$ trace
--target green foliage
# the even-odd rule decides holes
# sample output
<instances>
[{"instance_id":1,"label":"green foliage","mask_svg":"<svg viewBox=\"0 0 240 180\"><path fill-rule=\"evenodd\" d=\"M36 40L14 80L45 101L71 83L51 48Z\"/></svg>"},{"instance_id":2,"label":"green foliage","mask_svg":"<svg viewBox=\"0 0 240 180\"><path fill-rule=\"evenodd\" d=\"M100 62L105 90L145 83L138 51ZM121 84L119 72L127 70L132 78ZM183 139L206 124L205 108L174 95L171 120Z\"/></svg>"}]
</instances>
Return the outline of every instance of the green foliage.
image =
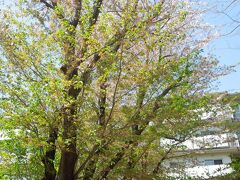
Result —
<instances>
[{"instance_id":1,"label":"green foliage","mask_svg":"<svg viewBox=\"0 0 240 180\"><path fill-rule=\"evenodd\" d=\"M150 1L108 1L101 3L101 1L83 0L81 5L76 1L40 1L20 1L13 8L2 12L5 18L1 19L0 28L0 90L0 129L7 139L1 141L0 155L4 160L0 167L0 177L9 178L13 176L17 178L42 179L46 171L73 177L67 170L72 168L79 178L90 174L93 178L103 179L107 177L114 179L121 177L154 178L168 178L169 173L160 161L170 149L177 150L183 146L172 145L160 146L160 139L177 137L188 138L203 124L200 120L201 114L210 108L210 100L205 92L211 87L211 81L226 73L223 69L219 70L216 59L209 56L203 56L201 52L203 45L211 39L207 36L199 40L193 39L200 30L204 34L208 29L198 23L199 14L190 4L179 1L166 2L162 3ZM74 159L65 170L60 164L64 164L68 159Z\"/></svg>"},{"instance_id":2,"label":"green foliage","mask_svg":"<svg viewBox=\"0 0 240 180\"><path fill-rule=\"evenodd\" d=\"M232 158L232 161L231 166L237 173L238 175L240 172L240 158L236 156Z\"/></svg>"}]
</instances>

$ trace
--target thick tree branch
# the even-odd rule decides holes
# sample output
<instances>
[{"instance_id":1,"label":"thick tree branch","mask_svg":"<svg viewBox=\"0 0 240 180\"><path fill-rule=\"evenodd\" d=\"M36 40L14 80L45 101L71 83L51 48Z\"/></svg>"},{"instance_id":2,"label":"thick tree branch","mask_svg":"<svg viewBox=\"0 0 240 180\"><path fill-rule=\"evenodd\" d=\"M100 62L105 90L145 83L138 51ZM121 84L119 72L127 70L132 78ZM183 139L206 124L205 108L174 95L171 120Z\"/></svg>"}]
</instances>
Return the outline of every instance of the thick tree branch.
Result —
<instances>
[{"instance_id":1,"label":"thick tree branch","mask_svg":"<svg viewBox=\"0 0 240 180\"><path fill-rule=\"evenodd\" d=\"M98 151L99 149L99 145L94 145L91 151L90 151L88 156L80 166L75 173L74 177L75 175L75 179L76 178L78 174L82 171L83 171L87 164Z\"/></svg>"},{"instance_id":2,"label":"thick tree branch","mask_svg":"<svg viewBox=\"0 0 240 180\"><path fill-rule=\"evenodd\" d=\"M154 106L152 110L152 114L148 117L146 118L145 123L145 124L138 129L137 128L136 135L141 135L142 133L146 128L149 123L153 113L154 115L156 112L160 107L158 102L170 92L170 91L179 86L180 81L183 79L184 75L185 74L181 74L179 78L172 84L164 90L162 92L156 99L155 105ZM124 153L125 155L127 148L128 150L131 144L132 146L133 142L134 141L128 141L126 145L120 150L110 162L108 166L102 171L101 171L100 175L100 179L103 179L107 177L110 172L118 163L124 157Z\"/></svg>"},{"instance_id":3,"label":"thick tree branch","mask_svg":"<svg viewBox=\"0 0 240 180\"><path fill-rule=\"evenodd\" d=\"M45 3L45 6L49 8L54 9L54 6L49 3L48 2L44 0L40 0L40 3L41 1L44 5Z\"/></svg>"},{"instance_id":4,"label":"thick tree branch","mask_svg":"<svg viewBox=\"0 0 240 180\"><path fill-rule=\"evenodd\" d=\"M122 148L109 163L109 165L102 171L100 173L99 179L105 179L111 171L111 170L115 168L115 167L119 162L120 161L121 161L124 156L126 152L126 150L128 150L130 146L131 145L135 142L132 141L128 141L125 146L125 147ZM138 129L137 134L137 135L141 135L141 134L144 130L149 122L150 121L147 121L145 126L140 129ZM163 95L162 93L162 97L163 97L168 93L164 93ZM172 89L166 88L169 89L168 92ZM163 91L166 92L168 91ZM172 87L173 89L173 86Z\"/></svg>"},{"instance_id":5,"label":"thick tree branch","mask_svg":"<svg viewBox=\"0 0 240 180\"><path fill-rule=\"evenodd\" d=\"M64 21L70 22L66 19L65 19L64 14L63 16L63 12L62 14L57 8L58 6L57 2L56 2L53 0L51 2L51 4L49 3L45 0L40 0L40 2L41 2L48 8L50 8L54 10L59 19L66 20Z\"/></svg>"},{"instance_id":6,"label":"thick tree branch","mask_svg":"<svg viewBox=\"0 0 240 180\"><path fill-rule=\"evenodd\" d=\"M101 127L101 129L98 134L99 137L103 139L103 129L105 124L106 111L106 107L107 87L107 78L104 78L103 82L101 83L100 84L100 90L98 100L98 110L97 114L98 116L98 120L97 124ZM84 175L83 179L85 180L92 179L92 178L94 174L96 169L96 165L98 161L99 157L99 153L96 153L94 157L92 155L92 157L89 162L86 168L85 167ZM102 73L99 74L104 73L100 71L102 70L98 70ZM101 140L103 141L105 140Z\"/></svg>"},{"instance_id":7,"label":"thick tree branch","mask_svg":"<svg viewBox=\"0 0 240 180\"><path fill-rule=\"evenodd\" d=\"M80 172L81 172L85 169L89 162L93 157L101 152L101 150L105 148L108 144L112 142L112 140L108 140L110 141L107 141L101 145L99 144L94 145L92 149L89 153L87 157L76 171L74 176L76 179Z\"/></svg>"},{"instance_id":8,"label":"thick tree branch","mask_svg":"<svg viewBox=\"0 0 240 180\"><path fill-rule=\"evenodd\" d=\"M90 19L89 20L89 26L90 24L89 28L90 28L95 24L96 24L100 11L101 6L103 2L103 0L97 0L94 2L92 15Z\"/></svg>"},{"instance_id":9,"label":"thick tree branch","mask_svg":"<svg viewBox=\"0 0 240 180\"><path fill-rule=\"evenodd\" d=\"M78 25L81 14L82 6L82 0L75 0L74 3L75 9L75 13L72 21L71 24L72 25L75 27L77 27L77 25Z\"/></svg>"},{"instance_id":10,"label":"thick tree branch","mask_svg":"<svg viewBox=\"0 0 240 180\"><path fill-rule=\"evenodd\" d=\"M185 139L188 137L181 138L183 139L179 139L172 137L166 137L167 139L171 139L177 141L176 143L171 145L171 146L162 157L158 163L157 164L152 173L155 174L157 174L159 171L162 163L168 156L176 146L177 146L187 140Z\"/></svg>"},{"instance_id":11,"label":"thick tree branch","mask_svg":"<svg viewBox=\"0 0 240 180\"><path fill-rule=\"evenodd\" d=\"M172 146L171 146L160 160L155 168L154 167L153 174L157 174L159 172L160 168L160 167L162 163L167 157L168 155L172 150L175 146L176 145Z\"/></svg>"},{"instance_id":12,"label":"thick tree branch","mask_svg":"<svg viewBox=\"0 0 240 180\"><path fill-rule=\"evenodd\" d=\"M119 72L117 77L117 81L115 86L112 100L112 104L110 112L107 119L106 118L105 128L106 128L112 117L113 112L115 105L116 101L117 91L120 81L122 72L122 54L123 56L122 45L121 47L121 51L119 63Z\"/></svg>"},{"instance_id":13,"label":"thick tree branch","mask_svg":"<svg viewBox=\"0 0 240 180\"><path fill-rule=\"evenodd\" d=\"M55 180L56 176L56 170L54 166L54 162L56 151L56 147L55 143L57 139L58 133L58 129L56 128L52 128L49 133L49 137L47 141L47 142L49 146L47 149L45 154L43 158L42 157L42 161L44 165L45 175L43 179L44 180Z\"/></svg>"},{"instance_id":14,"label":"thick tree branch","mask_svg":"<svg viewBox=\"0 0 240 180\"><path fill-rule=\"evenodd\" d=\"M111 171L118 163L121 159L122 160L123 157L126 151L130 146L133 143L130 143L128 144L124 147L121 149L122 150L118 152L113 159L110 160L112 161L110 161L108 166L101 171L99 176L98 178L99 180L103 180L107 178L108 175Z\"/></svg>"}]
</instances>

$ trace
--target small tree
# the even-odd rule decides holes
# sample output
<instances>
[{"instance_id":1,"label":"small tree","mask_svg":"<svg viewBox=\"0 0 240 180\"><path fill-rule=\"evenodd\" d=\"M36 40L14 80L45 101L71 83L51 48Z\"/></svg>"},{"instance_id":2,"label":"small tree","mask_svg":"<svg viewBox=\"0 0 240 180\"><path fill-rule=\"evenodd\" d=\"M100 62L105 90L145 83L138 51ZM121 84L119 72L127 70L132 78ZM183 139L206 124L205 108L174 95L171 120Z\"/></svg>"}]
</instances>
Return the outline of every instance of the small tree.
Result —
<instances>
[{"instance_id":1,"label":"small tree","mask_svg":"<svg viewBox=\"0 0 240 180\"><path fill-rule=\"evenodd\" d=\"M0 164L5 170L5 175L35 179L75 179L79 178L86 179L96 178L100 179L111 178L137 178L164 177L166 173L161 165L168 153L177 148L177 144L170 147L160 146L160 138L176 139L181 142L190 137L195 128L201 124L200 117L201 113L207 109L209 101L205 93L213 80L226 72L222 69L218 68L216 59L209 56L201 56L201 49L211 38L209 27L202 24L199 18L201 11L187 2L174 0L168 1L143 1L135 0L121 1L83 0L63 1L53 0L27 1L23 0L16 4L12 9L2 12L1 29L1 69L0 73L1 83L1 127L10 139L3 145L2 158L8 160L7 164Z\"/></svg>"}]
</instances>

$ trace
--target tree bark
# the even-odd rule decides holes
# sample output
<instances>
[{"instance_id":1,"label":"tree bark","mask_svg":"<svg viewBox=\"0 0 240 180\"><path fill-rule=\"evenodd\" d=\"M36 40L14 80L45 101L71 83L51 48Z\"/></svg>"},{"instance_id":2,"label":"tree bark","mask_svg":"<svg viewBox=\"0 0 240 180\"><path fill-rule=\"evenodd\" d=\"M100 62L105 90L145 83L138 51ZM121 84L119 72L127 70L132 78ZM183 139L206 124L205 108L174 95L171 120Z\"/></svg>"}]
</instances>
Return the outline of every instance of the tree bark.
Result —
<instances>
[{"instance_id":1,"label":"tree bark","mask_svg":"<svg viewBox=\"0 0 240 180\"><path fill-rule=\"evenodd\" d=\"M72 103L70 107L65 108L63 116L63 128L64 130L63 135L64 147L62 148L60 164L59 171L59 180L70 180L74 179L74 173L75 167L77 160L78 154L77 156L76 141L77 135L75 121L76 121L75 117L76 113L76 107L75 103ZM79 92L70 91L71 92L70 94L75 96L72 96L76 98L79 93Z\"/></svg>"},{"instance_id":2,"label":"tree bark","mask_svg":"<svg viewBox=\"0 0 240 180\"><path fill-rule=\"evenodd\" d=\"M103 82L100 85L100 91L98 103L99 105L99 112L97 113L98 115L98 120L97 124L100 125L101 129L102 129L99 134L99 135L102 139L103 133L103 129L105 125L106 121L106 117L105 119L106 113L105 115L106 107L107 89L107 79L105 78ZM99 150L98 153L95 154L88 164L84 171L84 175L83 179L86 180L90 179L92 178L94 174L96 169L96 165L98 161L100 152ZM102 141L104 141L103 139Z\"/></svg>"},{"instance_id":3,"label":"tree bark","mask_svg":"<svg viewBox=\"0 0 240 180\"><path fill-rule=\"evenodd\" d=\"M57 128L53 129L52 129L49 134L49 139L48 137L47 143L48 143L50 147L49 146L42 160L43 164L44 164L44 168L45 172L44 175L43 180L55 180L56 176L56 170L54 166L54 162L56 150L56 146L55 144L57 137L58 132Z\"/></svg>"}]
</instances>

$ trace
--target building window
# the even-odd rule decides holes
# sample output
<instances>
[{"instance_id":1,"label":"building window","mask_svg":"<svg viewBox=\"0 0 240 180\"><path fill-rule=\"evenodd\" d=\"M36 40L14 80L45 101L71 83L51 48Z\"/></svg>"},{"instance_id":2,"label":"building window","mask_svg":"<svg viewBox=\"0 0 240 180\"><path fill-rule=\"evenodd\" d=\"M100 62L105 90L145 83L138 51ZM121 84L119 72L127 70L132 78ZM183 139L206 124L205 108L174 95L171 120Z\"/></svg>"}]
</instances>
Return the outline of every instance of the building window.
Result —
<instances>
[{"instance_id":1,"label":"building window","mask_svg":"<svg viewBox=\"0 0 240 180\"><path fill-rule=\"evenodd\" d=\"M218 165L223 164L222 159L216 159L218 160L214 160L214 165Z\"/></svg>"},{"instance_id":2,"label":"building window","mask_svg":"<svg viewBox=\"0 0 240 180\"><path fill-rule=\"evenodd\" d=\"M212 159L208 159L210 160L206 160L204 161L204 165L208 166L209 165L218 165L223 164L223 163L222 159L214 159L216 160Z\"/></svg>"}]
</instances>

